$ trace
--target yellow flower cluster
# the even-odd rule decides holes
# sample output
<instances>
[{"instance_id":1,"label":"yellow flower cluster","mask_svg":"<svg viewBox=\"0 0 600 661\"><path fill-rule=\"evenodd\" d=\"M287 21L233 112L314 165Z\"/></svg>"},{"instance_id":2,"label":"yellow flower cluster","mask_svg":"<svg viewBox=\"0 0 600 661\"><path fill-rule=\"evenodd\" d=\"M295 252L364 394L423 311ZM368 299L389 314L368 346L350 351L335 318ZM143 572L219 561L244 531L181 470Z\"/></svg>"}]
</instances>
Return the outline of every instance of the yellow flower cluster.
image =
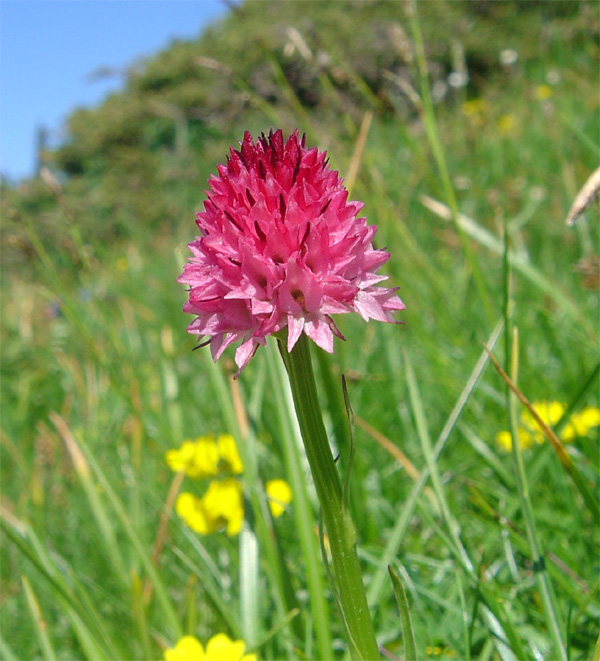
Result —
<instances>
[{"instance_id":1,"label":"yellow flower cluster","mask_svg":"<svg viewBox=\"0 0 600 661\"><path fill-rule=\"evenodd\" d=\"M199 498L190 493L184 492L179 495L176 502L175 509L178 515L191 529L200 534L206 535L224 529L229 537L240 533L244 517L243 496L242 486L236 479L230 478L222 481L212 481L203 497Z\"/></svg>"},{"instance_id":2,"label":"yellow flower cluster","mask_svg":"<svg viewBox=\"0 0 600 661\"><path fill-rule=\"evenodd\" d=\"M164 661L256 661L256 654L244 654L245 650L245 643L241 640L233 641L225 634L221 634L214 635L208 642L205 650L202 644L193 636L184 636L177 643L175 647L164 651Z\"/></svg>"},{"instance_id":3,"label":"yellow flower cluster","mask_svg":"<svg viewBox=\"0 0 600 661\"><path fill-rule=\"evenodd\" d=\"M481 127L489 122L488 120L493 119L491 105L486 99L478 98L462 102L461 109L461 113L473 127ZM520 128L518 116L511 112L500 115L497 120L496 126L499 133L504 136L514 135Z\"/></svg>"},{"instance_id":4,"label":"yellow flower cluster","mask_svg":"<svg viewBox=\"0 0 600 661\"><path fill-rule=\"evenodd\" d=\"M196 478L214 477L221 472L225 472L240 475L243 471L243 465L234 439L231 435L223 434L216 439L211 435L201 436L194 441L186 440L179 449L169 450L166 454L167 465L175 472L184 471L189 477Z\"/></svg>"},{"instance_id":5,"label":"yellow flower cluster","mask_svg":"<svg viewBox=\"0 0 600 661\"><path fill-rule=\"evenodd\" d=\"M230 435L221 435L216 439L212 436L201 436L194 441L186 440L179 449L169 450L166 454L166 462L174 472L184 472L188 476L196 479L214 477L224 474L230 475L226 479L211 481L205 494L200 498L191 493L183 492L178 496L175 506L175 511L185 524L197 533L205 535L224 530L229 537L238 534L241 530L244 518L243 488L240 482L231 476L242 474L243 466L234 438ZM265 486L272 515L276 517L280 516L291 501L292 495L290 487L283 479L269 481Z\"/></svg>"},{"instance_id":6,"label":"yellow flower cluster","mask_svg":"<svg viewBox=\"0 0 600 661\"><path fill-rule=\"evenodd\" d=\"M553 95L553 91L551 87L545 84L541 84L536 87L534 93L536 99L541 101L545 100L549 98Z\"/></svg>"},{"instance_id":7,"label":"yellow flower cluster","mask_svg":"<svg viewBox=\"0 0 600 661\"><path fill-rule=\"evenodd\" d=\"M508 113L500 116L498 120L498 130L501 134L506 136L514 134L518 126L518 121L517 116L513 113Z\"/></svg>"},{"instance_id":8,"label":"yellow flower cluster","mask_svg":"<svg viewBox=\"0 0 600 661\"><path fill-rule=\"evenodd\" d=\"M593 427L600 426L600 409L593 407L587 407L572 415L569 421L563 428L560 434L560 439L566 443L572 442L578 437L585 437ZM520 425L518 430L519 444L522 449L527 449L536 443L540 444L544 442L545 436L539 428L530 412L525 408L520 417ZM555 401L548 402L542 401L532 403L533 408L545 424L552 427L562 418L566 410L566 404ZM496 434L496 441L501 448L508 451L512 450L512 439L509 431L504 430Z\"/></svg>"},{"instance_id":9,"label":"yellow flower cluster","mask_svg":"<svg viewBox=\"0 0 600 661\"><path fill-rule=\"evenodd\" d=\"M580 437L587 436L591 429L600 425L600 409L593 407L587 407L578 413L571 416L569 423L562 429L561 438L564 442L572 442L575 438Z\"/></svg>"},{"instance_id":10,"label":"yellow flower cluster","mask_svg":"<svg viewBox=\"0 0 600 661\"><path fill-rule=\"evenodd\" d=\"M241 483L232 478L221 481L211 481L208 490L201 499L190 493L185 492L180 494L176 502L175 509L180 518L195 532L205 535L221 530L225 530L228 536L235 536L241 531L244 515L243 489ZM269 501L269 506L273 517L279 517L291 501L292 495L291 489L285 480L277 479L266 483L265 487Z\"/></svg>"},{"instance_id":11,"label":"yellow flower cluster","mask_svg":"<svg viewBox=\"0 0 600 661\"><path fill-rule=\"evenodd\" d=\"M477 98L463 102L461 106L461 112L473 126L482 126L490 110L490 104L486 99L480 98Z\"/></svg>"}]
</instances>

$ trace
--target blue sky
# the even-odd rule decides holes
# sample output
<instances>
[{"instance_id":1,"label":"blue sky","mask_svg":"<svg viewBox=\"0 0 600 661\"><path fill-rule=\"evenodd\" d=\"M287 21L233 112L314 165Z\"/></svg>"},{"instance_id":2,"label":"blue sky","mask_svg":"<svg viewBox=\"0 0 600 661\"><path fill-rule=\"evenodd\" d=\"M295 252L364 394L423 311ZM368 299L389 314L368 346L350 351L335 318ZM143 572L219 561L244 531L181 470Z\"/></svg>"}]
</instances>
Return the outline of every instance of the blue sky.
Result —
<instances>
[{"instance_id":1,"label":"blue sky","mask_svg":"<svg viewBox=\"0 0 600 661\"><path fill-rule=\"evenodd\" d=\"M226 6L217 0L0 0L0 171L12 181L32 175L35 164L35 139L37 126L46 126L54 143L60 139L62 123L74 107L96 105L108 92L120 88L121 82L118 77L90 81L90 74L102 67L121 70L137 60L167 46L172 39L194 38L210 23L226 13Z\"/></svg>"}]
</instances>

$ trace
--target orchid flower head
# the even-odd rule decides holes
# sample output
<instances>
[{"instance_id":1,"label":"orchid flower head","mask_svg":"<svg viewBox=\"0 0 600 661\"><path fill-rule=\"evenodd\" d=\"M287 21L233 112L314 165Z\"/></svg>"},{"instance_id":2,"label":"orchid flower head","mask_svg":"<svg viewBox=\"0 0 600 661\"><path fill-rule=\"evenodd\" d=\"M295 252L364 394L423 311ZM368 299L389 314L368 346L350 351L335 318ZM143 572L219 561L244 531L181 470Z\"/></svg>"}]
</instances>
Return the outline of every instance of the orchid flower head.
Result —
<instances>
[{"instance_id":1,"label":"orchid flower head","mask_svg":"<svg viewBox=\"0 0 600 661\"><path fill-rule=\"evenodd\" d=\"M217 360L228 346L239 342L234 358L241 372L268 336L287 328L287 349L290 353L303 332L323 349L332 353L334 334L344 340L331 315L356 312L366 321L372 319L395 323L394 314L405 307L394 289L378 286L387 277L376 272L390 257L388 252L374 248L372 242L377 228L359 216L363 206L360 202L348 201L348 194L338 173L329 167L325 152L305 146L305 137L295 131L284 141L282 130L261 135L255 142L249 132L245 132L239 151L231 148L226 164L217 166L218 174L211 176L203 211L196 214L200 235L189 245L192 255L178 281L189 286L189 296L183 311L196 316L187 329L203 344L209 344L213 359Z\"/></svg>"}]
</instances>

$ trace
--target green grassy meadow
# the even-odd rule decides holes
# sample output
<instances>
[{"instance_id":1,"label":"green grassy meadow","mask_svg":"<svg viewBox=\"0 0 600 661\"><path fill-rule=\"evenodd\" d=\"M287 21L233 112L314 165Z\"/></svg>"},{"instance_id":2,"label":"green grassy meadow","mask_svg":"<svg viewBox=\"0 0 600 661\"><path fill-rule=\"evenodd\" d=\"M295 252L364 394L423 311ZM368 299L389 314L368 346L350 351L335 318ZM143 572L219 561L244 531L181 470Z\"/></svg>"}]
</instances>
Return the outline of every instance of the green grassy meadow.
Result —
<instances>
[{"instance_id":1,"label":"green grassy meadow","mask_svg":"<svg viewBox=\"0 0 600 661\"><path fill-rule=\"evenodd\" d=\"M318 506L302 456L281 360L274 344L260 350L236 382L232 350L215 365L186 332L185 289L176 283L196 234L195 211L202 208L207 179L248 128L254 136L270 127L306 131L308 144L325 150L377 231L374 243L392 253L383 270L407 306L395 327L342 314L336 320L347 341L337 341L334 354L312 351L327 426L342 475L346 475L352 435L356 445L349 481L364 578L379 643L391 658L405 659L406 644L387 564L395 569L407 593L418 659L600 659L599 425L591 425L566 443L566 459L542 436L519 452L506 451L495 439L498 432L518 429L524 409L489 360L484 342L529 402L562 402L563 415L551 424L560 439L573 414L599 407L599 230L597 201L569 228L565 222L570 205L599 160L598 5L592 2L471 3L417 2L418 17L404 3L269 3L269 31L262 24L267 3L247 2L194 44L176 44L86 119L73 114L71 141L47 157L49 177L2 188L2 440L1 659L157 659L187 633L204 643L219 631L241 640L260 660L346 658L341 620L319 551ZM176 489L202 496L209 480L178 477L165 462L165 452L201 435L233 434L244 466L245 525L239 535L193 533L172 510ZM197 122L184 100L195 93L183 62L199 53L232 67L229 92L213 63L203 73L220 99ZM266 506L265 483L282 477L292 486L293 499L283 515L272 519ZM142 121L143 137L128 143L127 121L149 105L150 94L172 110ZM341 375L345 374L355 419L351 435L342 398ZM396 46L395 56L370 47L379 34ZM448 74L469 71L468 85L448 86Z\"/></svg>"}]
</instances>

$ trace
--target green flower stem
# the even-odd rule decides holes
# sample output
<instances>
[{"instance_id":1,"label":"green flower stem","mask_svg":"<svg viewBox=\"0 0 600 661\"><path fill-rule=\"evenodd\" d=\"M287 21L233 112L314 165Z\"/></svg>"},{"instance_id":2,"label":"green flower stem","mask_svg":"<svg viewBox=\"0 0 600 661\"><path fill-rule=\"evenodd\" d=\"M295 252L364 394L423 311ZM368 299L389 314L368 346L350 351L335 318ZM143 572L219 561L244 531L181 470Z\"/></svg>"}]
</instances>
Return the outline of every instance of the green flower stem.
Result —
<instances>
[{"instance_id":1,"label":"green flower stem","mask_svg":"<svg viewBox=\"0 0 600 661\"><path fill-rule=\"evenodd\" d=\"M311 361L308 338L302 333L291 353L286 352L285 341L278 337L280 352L287 370L297 417L327 531L335 580L352 658L356 660L370 660L380 658L372 621L370 615L356 547L356 532L349 512L343 508L341 480L335 465L323 423Z\"/></svg>"}]
</instances>

